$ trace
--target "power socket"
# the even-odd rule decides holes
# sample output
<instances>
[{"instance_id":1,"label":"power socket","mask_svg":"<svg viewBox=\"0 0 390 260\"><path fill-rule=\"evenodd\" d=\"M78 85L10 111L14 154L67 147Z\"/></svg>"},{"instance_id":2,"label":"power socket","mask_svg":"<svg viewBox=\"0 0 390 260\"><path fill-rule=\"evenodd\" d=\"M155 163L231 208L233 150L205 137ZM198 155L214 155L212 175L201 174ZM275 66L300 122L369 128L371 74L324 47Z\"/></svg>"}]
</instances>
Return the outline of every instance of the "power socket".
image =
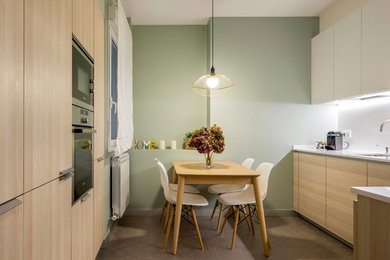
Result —
<instances>
[{"instance_id":1,"label":"power socket","mask_svg":"<svg viewBox=\"0 0 390 260\"><path fill-rule=\"evenodd\" d=\"M344 138L348 139L352 138L352 131L350 130L343 130L342 133L344 136Z\"/></svg>"}]
</instances>

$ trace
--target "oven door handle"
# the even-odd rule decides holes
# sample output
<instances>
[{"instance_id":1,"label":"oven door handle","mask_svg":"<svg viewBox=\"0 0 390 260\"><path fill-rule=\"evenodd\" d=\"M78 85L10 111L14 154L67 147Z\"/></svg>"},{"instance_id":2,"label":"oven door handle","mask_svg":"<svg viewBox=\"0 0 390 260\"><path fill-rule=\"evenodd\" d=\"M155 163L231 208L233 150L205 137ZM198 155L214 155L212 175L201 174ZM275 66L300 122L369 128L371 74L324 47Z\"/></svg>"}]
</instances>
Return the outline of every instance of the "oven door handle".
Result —
<instances>
[{"instance_id":1,"label":"oven door handle","mask_svg":"<svg viewBox=\"0 0 390 260\"><path fill-rule=\"evenodd\" d=\"M73 133L82 133L89 134L98 132L96 130L96 129L80 128L75 128L74 130L73 128Z\"/></svg>"}]
</instances>

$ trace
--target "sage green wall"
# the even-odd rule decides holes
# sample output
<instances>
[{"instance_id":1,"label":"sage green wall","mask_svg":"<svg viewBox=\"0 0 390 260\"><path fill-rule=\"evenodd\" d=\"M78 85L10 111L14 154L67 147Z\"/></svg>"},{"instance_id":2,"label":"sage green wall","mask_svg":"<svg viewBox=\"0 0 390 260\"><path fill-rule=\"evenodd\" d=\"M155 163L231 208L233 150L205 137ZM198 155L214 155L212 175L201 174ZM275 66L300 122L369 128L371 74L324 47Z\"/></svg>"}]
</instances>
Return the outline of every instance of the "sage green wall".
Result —
<instances>
[{"instance_id":1,"label":"sage green wall","mask_svg":"<svg viewBox=\"0 0 390 260\"><path fill-rule=\"evenodd\" d=\"M194 64L190 54L185 54L181 43L190 44L196 40L193 27L183 26L133 26L134 46L134 113L136 138L162 138L167 139L170 132L178 136L187 130L200 127L205 122L200 115L180 110L188 106L193 111L198 110L209 115L211 123L218 123L224 130L226 141L226 149L223 154L214 156L216 160L226 159L240 163L247 157L256 158L254 168L261 162L268 161L276 164L271 176L265 209L292 209L292 158L291 149L293 144L313 144L316 139L323 140L328 130L337 128L337 114L334 106L320 105L314 106L310 105L311 38L318 33L318 18L216 18L215 31L215 66L217 71L228 76L236 82L236 87L220 96L211 98L209 109L203 109L207 99L187 91L191 83L203 73L208 62L207 53L201 54L202 60ZM157 168L153 158L160 158L170 170L173 160L202 160L203 156L194 151L131 151L131 195L130 209L147 209L161 207L163 200ZM175 77L174 70L180 68L180 84L169 84ZM201 186L202 194L208 198L212 207L214 196L208 195L206 187ZM192 64L191 69L183 71L177 59L184 65ZM197 37L207 38L207 29L202 29L202 33ZM156 93L165 95L160 102L156 102L157 97ZM189 38L179 41L178 33ZM189 60L183 62L184 57Z\"/></svg>"},{"instance_id":2,"label":"sage green wall","mask_svg":"<svg viewBox=\"0 0 390 260\"><path fill-rule=\"evenodd\" d=\"M226 149L224 153L216 156L216 159L236 160L241 161L248 157L256 158L255 167L261 162L267 161L272 162L275 166L271 174L268 192L264 205L269 209L292 209L292 146L298 144L313 144L317 140L323 140L328 130L337 129L337 112L335 106L323 105L310 105L311 81L311 38L318 34L318 18L215 18L215 63L216 71L228 76L236 82L236 87L220 96L211 98L211 124L215 123L221 126L224 131L226 143Z\"/></svg>"},{"instance_id":3,"label":"sage green wall","mask_svg":"<svg viewBox=\"0 0 390 260\"><path fill-rule=\"evenodd\" d=\"M162 139L166 140L166 145L169 146L170 140L177 140L177 148L181 147L185 133L206 124L206 100L202 97L194 94L191 89L193 82L207 71L206 63L207 57L207 26L194 25L192 26L132 26L133 36L133 72L134 78L133 82L134 108L134 138L141 140L147 140L152 139L158 141Z\"/></svg>"}]
</instances>

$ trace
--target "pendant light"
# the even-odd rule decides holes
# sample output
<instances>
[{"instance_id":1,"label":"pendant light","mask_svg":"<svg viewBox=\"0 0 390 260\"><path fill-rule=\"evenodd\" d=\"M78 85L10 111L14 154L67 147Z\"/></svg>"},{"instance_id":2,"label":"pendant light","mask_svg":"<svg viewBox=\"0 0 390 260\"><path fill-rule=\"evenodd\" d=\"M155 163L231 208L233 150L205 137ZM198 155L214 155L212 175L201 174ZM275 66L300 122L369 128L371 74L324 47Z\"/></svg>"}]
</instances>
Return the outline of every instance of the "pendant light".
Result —
<instances>
[{"instance_id":1,"label":"pendant light","mask_svg":"<svg viewBox=\"0 0 390 260\"><path fill-rule=\"evenodd\" d=\"M210 73L202 76L193 84L192 89L195 93L199 94L206 97L215 96L220 94L226 90L231 88L235 86L234 82L224 75L215 72L214 63L214 0L212 0L212 8L211 31L212 29L211 38L211 66Z\"/></svg>"}]
</instances>

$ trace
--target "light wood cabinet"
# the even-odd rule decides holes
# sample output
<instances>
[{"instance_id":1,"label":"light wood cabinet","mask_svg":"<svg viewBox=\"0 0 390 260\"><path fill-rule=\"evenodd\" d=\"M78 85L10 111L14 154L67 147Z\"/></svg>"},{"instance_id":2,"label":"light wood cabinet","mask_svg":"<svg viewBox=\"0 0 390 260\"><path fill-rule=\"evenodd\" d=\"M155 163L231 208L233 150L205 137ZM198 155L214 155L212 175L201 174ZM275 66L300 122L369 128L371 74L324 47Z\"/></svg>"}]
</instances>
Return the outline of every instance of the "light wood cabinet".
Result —
<instances>
[{"instance_id":1,"label":"light wood cabinet","mask_svg":"<svg viewBox=\"0 0 390 260\"><path fill-rule=\"evenodd\" d=\"M350 191L352 186L367 186L367 162L354 160L327 157L326 170L326 228L347 241L353 244L353 202L357 196Z\"/></svg>"},{"instance_id":2,"label":"light wood cabinet","mask_svg":"<svg viewBox=\"0 0 390 260\"><path fill-rule=\"evenodd\" d=\"M34 259L38 260L45 259L68 260L71 259L71 241L72 197L72 177L65 180L57 179L29 192L24 195L24 259Z\"/></svg>"},{"instance_id":3,"label":"light wood cabinet","mask_svg":"<svg viewBox=\"0 0 390 260\"><path fill-rule=\"evenodd\" d=\"M368 163L368 186L390 186L390 165L388 164L374 163L369 162L371 163Z\"/></svg>"},{"instance_id":4,"label":"light wood cabinet","mask_svg":"<svg viewBox=\"0 0 390 260\"><path fill-rule=\"evenodd\" d=\"M22 260L23 258L23 200L22 196L16 199L9 202L0 206L0 259Z\"/></svg>"},{"instance_id":5,"label":"light wood cabinet","mask_svg":"<svg viewBox=\"0 0 390 260\"><path fill-rule=\"evenodd\" d=\"M361 83L361 68L362 64L361 53L362 48L361 13L361 9L359 9L339 22L334 27L334 99L340 99L348 97L358 96L362 94Z\"/></svg>"},{"instance_id":6,"label":"light wood cabinet","mask_svg":"<svg viewBox=\"0 0 390 260\"><path fill-rule=\"evenodd\" d=\"M95 0L72 0L73 4L73 34L77 40L83 47L88 53L92 57L94 57L94 12Z\"/></svg>"},{"instance_id":7,"label":"light wood cabinet","mask_svg":"<svg viewBox=\"0 0 390 260\"><path fill-rule=\"evenodd\" d=\"M94 220L93 229L94 251L94 256L96 256L104 239L104 235L105 230L104 225L105 224L104 219L104 160L99 161L95 160L94 165L94 187L93 210L93 216Z\"/></svg>"},{"instance_id":8,"label":"light wood cabinet","mask_svg":"<svg viewBox=\"0 0 390 260\"><path fill-rule=\"evenodd\" d=\"M389 12L390 8L390 1L386 0L373 0L362 7L362 87L363 93L372 93L390 90L390 26L389 28L390 20Z\"/></svg>"},{"instance_id":9,"label":"light wood cabinet","mask_svg":"<svg viewBox=\"0 0 390 260\"><path fill-rule=\"evenodd\" d=\"M95 258L95 255L93 251L93 216L93 189L92 189L87 193L79 200L73 205L72 210L72 259L76 259L91 260Z\"/></svg>"},{"instance_id":10,"label":"light wood cabinet","mask_svg":"<svg viewBox=\"0 0 390 260\"><path fill-rule=\"evenodd\" d=\"M333 101L334 97L334 76L333 78L334 70L334 28L332 27L322 33L318 35L312 39L312 46L311 79L311 87L312 85L311 99L313 104L316 104Z\"/></svg>"},{"instance_id":11,"label":"light wood cabinet","mask_svg":"<svg viewBox=\"0 0 390 260\"><path fill-rule=\"evenodd\" d=\"M299 153L294 152L293 155L293 209L298 212L299 210L299 198L298 200L299 194Z\"/></svg>"},{"instance_id":12,"label":"light wood cabinet","mask_svg":"<svg viewBox=\"0 0 390 260\"><path fill-rule=\"evenodd\" d=\"M326 179L325 166L326 157L300 153L299 158L299 212L303 215L320 225L325 226L325 183Z\"/></svg>"},{"instance_id":13,"label":"light wood cabinet","mask_svg":"<svg viewBox=\"0 0 390 260\"><path fill-rule=\"evenodd\" d=\"M25 0L25 51L24 126L24 180L24 193L59 177L60 171L72 167L72 137L71 122L72 112L71 107L72 99L72 3L67 0Z\"/></svg>"},{"instance_id":14,"label":"light wood cabinet","mask_svg":"<svg viewBox=\"0 0 390 260\"><path fill-rule=\"evenodd\" d=\"M0 204L1 204L23 193L23 0L5 0L0 2L0 86L0 116L2 124L0 128L0 144L1 148L0 155Z\"/></svg>"}]
</instances>

